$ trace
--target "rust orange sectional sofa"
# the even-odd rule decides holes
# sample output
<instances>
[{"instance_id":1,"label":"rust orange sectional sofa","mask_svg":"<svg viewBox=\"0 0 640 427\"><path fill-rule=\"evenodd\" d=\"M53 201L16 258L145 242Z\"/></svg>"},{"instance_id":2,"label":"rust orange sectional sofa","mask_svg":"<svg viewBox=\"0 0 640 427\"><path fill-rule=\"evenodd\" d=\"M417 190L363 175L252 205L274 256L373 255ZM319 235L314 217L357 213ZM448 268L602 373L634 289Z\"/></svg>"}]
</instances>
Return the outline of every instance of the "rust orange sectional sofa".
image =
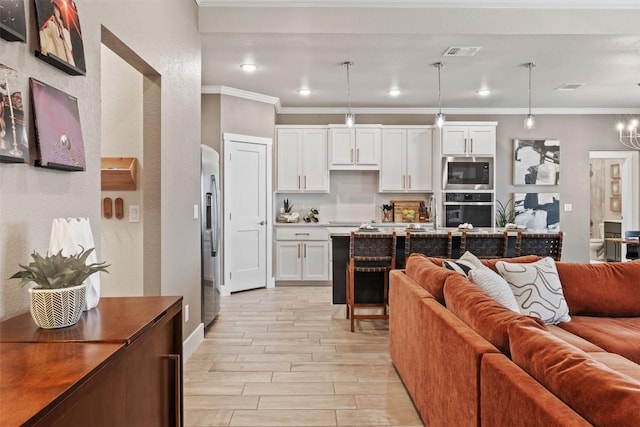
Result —
<instances>
[{"instance_id":1,"label":"rust orange sectional sofa","mask_svg":"<svg viewBox=\"0 0 640 427\"><path fill-rule=\"evenodd\" d=\"M541 320L509 310L488 296L465 276L442 267L443 260L412 254L407 261L405 270L393 270L390 275L390 356L425 423L431 427L446 426L507 426L558 427L595 425L623 427L640 425L640 261L610 264L581 264L557 262L556 267L572 320L555 325L544 325ZM518 263L535 262L541 258L530 256L503 260ZM481 260L484 265L496 271L497 260Z\"/></svg>"}]
</instances>

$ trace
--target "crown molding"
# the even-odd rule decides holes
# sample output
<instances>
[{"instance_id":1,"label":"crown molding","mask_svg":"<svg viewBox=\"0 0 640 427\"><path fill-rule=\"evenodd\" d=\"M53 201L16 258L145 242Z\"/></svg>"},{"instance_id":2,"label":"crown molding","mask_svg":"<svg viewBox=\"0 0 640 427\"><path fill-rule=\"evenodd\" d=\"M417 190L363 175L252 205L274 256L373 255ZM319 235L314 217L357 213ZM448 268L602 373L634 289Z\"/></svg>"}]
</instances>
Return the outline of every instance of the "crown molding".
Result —
<instances>
[{"instance_id":1,"label":"crown molding","mask_svg":"<svg viewBox=\"0 0 640 427\"><path fill-rule=\"evenodd\" d=\"M459 0L455 1L439 0L327 0L321 1L317 0L194 0L199 7L323 7L346 8L366 8L370 7L389 8L437 8L452 9L465 8L488 9L640 9L640 3L636 0L561 0L557 1L551 0L494 0L490 1L474 0Z\"/></svg>"},{"instance_id":2,"label":"crown molding","mask_svg":"<svg viewBox=\"0 0 640 427\"><path fill-rule=\"evenodd\" d=\"M254 92L239 89L225 86L201 86L201 94L220 94L274 105L277 114L286 115L327 115L346 114L349 110L344 107L282 107L279 98ZM533 111L534 115L605 115L640 114L640 108L535 108ZM439 111L437 107L429 108L419 108L361 107L359 108L351 108L351 112L355 114L378 115L428 115L435 114ZM458 115L525 115L529 112L527 108L515 107L517 108L442 108L443 114Z\"/></svg>"}]
</instances>

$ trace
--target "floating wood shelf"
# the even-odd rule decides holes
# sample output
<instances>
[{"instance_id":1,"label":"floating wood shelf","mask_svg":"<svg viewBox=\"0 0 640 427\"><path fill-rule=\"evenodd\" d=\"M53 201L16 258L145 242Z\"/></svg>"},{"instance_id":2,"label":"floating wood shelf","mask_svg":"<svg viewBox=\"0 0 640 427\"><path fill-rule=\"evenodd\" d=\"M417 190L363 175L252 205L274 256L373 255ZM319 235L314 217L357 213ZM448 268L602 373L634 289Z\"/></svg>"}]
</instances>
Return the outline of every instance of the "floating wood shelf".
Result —
<instances>
[{"instance_id":1,"label":"floating wood shelf","mask_svg":"<svg viewBox=\"0 0 640 427\"><path fill-rule=\"evenodd\" d=\"M137 161L135 157L103 157L101 160L101 190L108 191L136 190L137 186Z\"/></svg>"}]
</instances>

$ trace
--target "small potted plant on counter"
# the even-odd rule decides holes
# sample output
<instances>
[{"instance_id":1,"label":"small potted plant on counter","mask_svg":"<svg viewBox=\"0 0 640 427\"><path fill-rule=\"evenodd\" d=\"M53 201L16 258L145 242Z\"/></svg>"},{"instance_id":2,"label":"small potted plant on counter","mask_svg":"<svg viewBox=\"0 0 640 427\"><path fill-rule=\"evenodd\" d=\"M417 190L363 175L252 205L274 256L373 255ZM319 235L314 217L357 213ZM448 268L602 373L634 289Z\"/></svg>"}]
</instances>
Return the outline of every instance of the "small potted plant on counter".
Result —
<instances>
[{"instance_id":1,"label":"small potted plant on counter","mask_svg":"<svg viewBox=\"0 0 640 427\"><path fill-rule=\"evenodd\" d=\"M515 212L512 206L513 199L509 199L505 204L498 200L496 202L496 218L495 223L496 227L503 228L507 226L507 224L513 224L515 221Z\"/></svg>"},{"instance_id":2,"label":"small potted plant on counter","mask_svg":"<svg viewBox=\"0 0 640 427\"><path fill-rule=\"evenodd\" d=\"M64 256L61 251L54 255L43 256L34 251L31 255L32 260L27 266L19 264L22 269L9 278L14 279L20 279L19 287L32 282L36 285L29 289L31 314L35 322L39 327L49 329L67 327L77 323L84 309L86 286L83 282L92 274L103 271L108 272L104 262L100 263L86 264L86 260L95 248L85 250L81 245L81 252L74 255Z\"/></svg>"}]
</instances>

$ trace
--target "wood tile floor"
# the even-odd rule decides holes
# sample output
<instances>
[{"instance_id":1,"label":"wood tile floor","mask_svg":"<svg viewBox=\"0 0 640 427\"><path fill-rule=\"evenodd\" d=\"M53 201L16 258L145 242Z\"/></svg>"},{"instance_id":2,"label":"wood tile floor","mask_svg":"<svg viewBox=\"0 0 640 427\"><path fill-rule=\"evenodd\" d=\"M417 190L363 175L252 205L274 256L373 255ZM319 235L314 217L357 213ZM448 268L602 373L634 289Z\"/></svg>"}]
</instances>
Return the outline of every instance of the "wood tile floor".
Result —
<instances>
[{"instance_id":1,"label":"wood tile floor","mask_svg":"<svg viewBox=\"0 0 640 427\"><path fill-rule=\"evenodd\" d=\"M348 320L331 318L331 287L287 287L242 292L222 299L221 313L205 335L205 339L184 366L184 388L185 426L423 426L422 422L390 361L388 350L388 322L381 320L356 320L356 332L350 333Z\"/></svg>"}]
</instances>

